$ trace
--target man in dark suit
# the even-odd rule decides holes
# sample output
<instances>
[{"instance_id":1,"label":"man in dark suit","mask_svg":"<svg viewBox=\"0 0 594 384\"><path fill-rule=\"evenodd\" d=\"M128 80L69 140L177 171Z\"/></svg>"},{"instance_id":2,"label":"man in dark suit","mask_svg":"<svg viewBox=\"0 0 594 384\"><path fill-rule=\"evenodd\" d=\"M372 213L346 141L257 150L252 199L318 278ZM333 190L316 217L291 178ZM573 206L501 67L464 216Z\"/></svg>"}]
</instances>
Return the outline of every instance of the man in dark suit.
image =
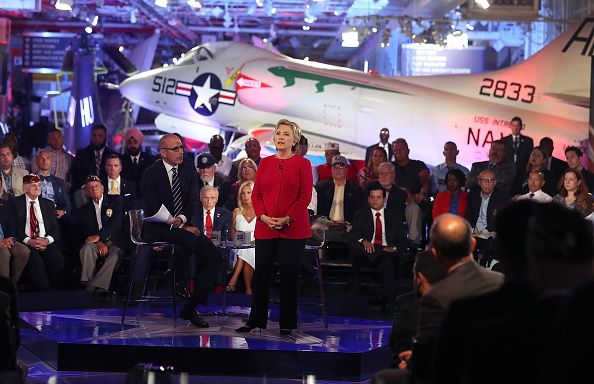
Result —
<instances>
[{"instance_id":1,"label":"man in dark suit","mask_svg":"<svg viewBox=\"0 0 594 384\"><path fill-rule=\"evenodd\" d=\"M491 143L489 151L489 160L480 162L473 163L470 171L467 176L466 187L469 190L478 187L478 177L481 172L486 169L492 170L496 176L498 184L498 188L509 193L513 185L516 175L516 168L512 161L506 160L505 161L506 153L505 147L501 140L496 140Z\"/></svg>"},{"instance_id":2,"label":"man in dark suit","mask_svg":"<svg viewBox=\"0 0 594 384\"><path fill-rule=\"evenodd\" d=\"M196 227L196 232L200 232L210 240L212 231L218 231L220 234L219 239L223 240L227 239L231 230L231 226L232 216L231 212L224 208L216 206L219 196L219 192L217 188L212 186L206 185L200 191L200 201L197 203L194 215L190 221L192 226ZM221 269L218 274L218 279L217 284L224 284L225 268L229 266L221 265ZM192 272L197 268L191 267ZM193 262L196 255L193 255L192 260ZM222 248L219 252L223 253Z\"/></svg>"},{"instance_id":3,"label":"man in dark suit","mask_svg":"<svg viewBox=\"0 0 594 384\"><path fill-rule=\"evenodd\" d=\"M195 208L195 202L198 195L198 175L192 166L183 161L183 147L180 139L173 134L163 135L159 142L161 160L146 169L141 180L141 186L144 193L145 212L147 217L156 214L163 204L174 218L166 223L146 222L143 227L143 236L148 241L164 241L173 243L185 252L176 255L177 286L186 280L188 268L188 256L192 253L199 255L202 260L203 267L198 277L195 292L180 313L180 317L199 327L208 327L208 323L203 320L195 309L197 305L206 303L210 288L214 285L221 261L220 255L214 245L204 235L196 236L183 228L194 214Z\"/></svg>"},{"instance_id":4,"label":"man in dark suit","mask_svg":"<svg viewBox=\"0 0 594 384\"><path fill-rule=\"evenodd\" d=\"M84 243L79 252L82 268L81 281L89 292L93 293L108 292L114 270L119 260L123 255L126 244L126 238L122 229L124 218L123 199L118 195L110 195L104 194L104 188L98 176L89 176L86 181L84 189L91 200L80 209L80 214ZM98 271L94 272L99 258L105 259Z\"/></svg>"},{"instance_id":5,"label":"man in dark suit","mask_svg":"<svg viewBox=\"0 0 594 384\"><path fill-rule=\"evenodd\" d=\"M28 175L23 178L24 194L10 201L10 220L8 233L19 241L28 246L31 251L27 269L33 285L40 290L50 290L55 284L64 264L64 258L56 242L60 237L60 231L57 223L55 206L53 202L41 197L41 181L37 175Z\"/></svg>"},{"instance_id":6,"label":"man in dark suit","mask_svg":"<svg viewBox=\"0 0 594 384\"><path fill-rule=\"evenodd\" d=\"M388 161L393 161L393 156L392 147L389 142L389 138L390 134L388 128L381 128L379 135L380 140L379 143L374 144L366 148L365 165L367 165L372 153L374 148L378 147L382 147L386 152Z\"/></svg>"},{"instance_id":7,"label":"man in dark suit","mask_svg":"<svg viewBox=\"0 0 594 384\"><path fill-rule=\"evenodd\" d=\"M521 187L519 179L522 179L526 172L526 167L532 150L534 146L532 138L521 134L521 132L524 128L521 117L515 116L511 119L510 124L511 134L502 138L501 141L505 147L505 160L513 162L516 167L516 177L514 181L514 189L513 194L519 193Z\"/></svg>"},{"instance_id":8,"label":"man in dark suit","mask_svg":"<svg viewBox=\"0 0 594 384\"><path fill-rule=\"evenodd\" d=\"M548 170L551 174L551 178L555 183L555 189L557 184L561 178L564 172L568 167L567 162L553 156L554 149L554 145L553 140L549 137L544 137L539 141L539 146L547 156L546 170Z\"/></svg>"},{"instance_id":9,"label":"man in dark suit","mask_svg":"<svg viewBox=\"0 0 594 384\"><path fill-rule=\"evenodd\" d=\"M217 166L215 158L210 153L206 152L201 154L196 157L195 165L199 174L198 187L200 191L204 186L208 185L218 188L219 194L217 205L219 207L223 207L229 199L231 185L224 175L217 172Z\"/></svg>"},{"instance_id":10,"label":"man in dark suit","mask_svg":"<svg viewBox=\"0 0 594 384\"><path fill-rule=\"evenodd\" d=\"M77 150L76 155L71 167L72 190L75 191L81 188L88 175L99 175L100 178L105 179L106 175L105 166L105 162L108 155L116 152L106 147L107 135L106 127L100 123L92 127L91 132L91 144L84 148Z\"/></svg>"},{"instance_id":11,"label":"man in dark suit","mask_svg":"<svg viewBox=\"0 0 594 384\"><path fill-rule=\"evenodd\" d=\"M475 242L470 225L462 218L456 215L446 213L437 217L432 226L430 237L430 249L438 261L447 272L447 276L435 284L428 293L421 298L417 330L417 340L413 348L412 360L413 378L428 381L431 377L432 358L439 327L446 311L452 301L466 297L476 296L499 288L503 281L503 275L483 268L474 262L472 252Z\"/></svg>"},{"instance_id":12,"label":"man in dark suit","mask_svg":"<svg viewBox=\"0 0 594 384\"><path fill-rule=\"evenodd\" d=\"M394 301L397 276L397 269L399 265L399 256L407 249L407 236L402 220L398 220L396 215L388 214L388 210L383 207L387 192L379 185L368 190L368 196L367 200L370 208L357 211L354 216L352 228L350 232L350 250L356 263L360 265L375 265L381 279L382 295L385 309L390 309Z\"/></svg>"},{"instance_id":13,"label":"man in dark suit","mask_svg":"<svg viewBox=\"0 0 594 384\"><path fill-rule=\"evenodd\" d=\"M484 263L491 259L493 251L492 242L494 237L495 225L495 217L499 209L503 207L510 199L509 193L496 188L498 182L493 171L486 169L480 173L478 180L480 189L474 189L469 192L467 199L467 209L465 218L474 230L473 234L476 238L477 245L476 258L482 257L480 263Z\"/></svg>"},{"instance_id":14,"label":"man in dark suit","mask_svg":"<svg viewBox=\"0 0 594 384\"><path fill-rule=\"evenodd\" d=\"M143 171L154 163L156 159L150 153L141 150L144 138L143 132L136 128L129 128L124 135L125 153L121 158L122 166L121 177L134 183L137 189L136 194L138 197L142 196L142 192L140 189L140 182Z\"/></svg>"},{"instance_id":15,"label":"man in dark suit","mask_svg":"<svg viewBox=\"0 0 594 384\"><path fill-rule=\"evenodd\" d=\"M362 203L362 192L357 184L347 179L347 172L348 162L345 157L339 155L334 157L332 164L332 179L320 181L316 186L316 190L318 195L318 215L327 216L333 222L330 227L343 226L345 222L352 223L355 211L361 207Z\"/></svg>"},{"instance_id":16,"label":"man in dark suit","mask_svg":"<svg viewBox=\"0 0 594 384\"><path fill-rule=\"evenodd\" d=\"M54 175L50 174L50 170L52 166L52 162L50 154L48 150L42 149L36 154L36 162L38 171L38 175L41 181L42 189L42 197L43 197L54 202L56 206L56 215L59 220L65 215L72 215L72 209L69 195L64 180L61 179Z\"/></svg>"},{"instance_id":17,"label":"man in dark suit","mask_svg":"<svg viewBox=\"0 0 594 384\"><path fill-rule=\"evenodd\" d=\"M138 208L137 203L136 185L132 182L126 179L121 176L122 166L120 155L115 154L111 154L107 157L105 165L107 176L103 181L104 190L107 191L107 195L117 195L121 196L124 204L124 211Z\"/></svg>"}]
</instances>

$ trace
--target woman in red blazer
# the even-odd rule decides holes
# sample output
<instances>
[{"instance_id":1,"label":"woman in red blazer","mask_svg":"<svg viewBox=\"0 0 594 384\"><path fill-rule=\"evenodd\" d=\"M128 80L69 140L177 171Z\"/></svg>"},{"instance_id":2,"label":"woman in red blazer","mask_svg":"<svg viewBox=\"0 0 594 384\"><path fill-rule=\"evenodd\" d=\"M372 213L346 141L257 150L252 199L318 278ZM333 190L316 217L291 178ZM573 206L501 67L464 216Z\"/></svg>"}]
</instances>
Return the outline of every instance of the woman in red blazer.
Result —
<instances>
[{"instance_id":1,"label":"woman in red blazer","mask_svg":"<svg viewBox=\"0 0 594 384\"><path fill-rule=\"evenodd\" d=\"M465 217L467 206L467 193L461 189L465 184L466 178L463 172L458 169L452 169L447 172L445 177L447 189L448 190L438 193L434 202L432 214L433 219L443 213L450 213Z\"/></svg>"},{"instance_id":2,"label":"woman in red blazer","mask_svg":"<svg viewBox=\"0 0 594 384\"><path fill-rule=\"evenodd\" d=\"M252 200L257 219L255 234L256 267L254 275L252 304L249 318L244 326L235 330L239 332L248 332L255 328L266 328L267 324L270 280L274 262L278 256L280 272L280 335L289 335L297 326L297 298L298 274L306 239L312 236L307 208L310 203L313 185L311 167L308 160L294 154L302 134L299 125L282 118L275 127L274 143L277 151L276 155L262 159L258 167L252 196Z\"/></svg>"}]
</instances>

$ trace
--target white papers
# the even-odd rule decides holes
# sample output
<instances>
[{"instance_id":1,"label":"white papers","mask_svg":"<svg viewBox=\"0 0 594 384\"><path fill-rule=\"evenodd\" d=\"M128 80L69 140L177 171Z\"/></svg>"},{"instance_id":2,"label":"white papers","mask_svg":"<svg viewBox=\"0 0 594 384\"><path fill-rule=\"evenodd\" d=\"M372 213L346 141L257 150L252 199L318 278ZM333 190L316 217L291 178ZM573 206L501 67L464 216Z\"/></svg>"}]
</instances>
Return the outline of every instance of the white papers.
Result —
<instances>
[{"instance_id":1,"label":"white papers","mask_svg":"<svg viewBox=\"0 0 594 384\"><path fill-rule=\"evenodd\" d=\"M144 221L151 222L162 223L166 223L168 224L172 222L174 218L168 210L164 205L161 205L159 211L152 216L144 218Z\"/></svg>"}]
</instances>

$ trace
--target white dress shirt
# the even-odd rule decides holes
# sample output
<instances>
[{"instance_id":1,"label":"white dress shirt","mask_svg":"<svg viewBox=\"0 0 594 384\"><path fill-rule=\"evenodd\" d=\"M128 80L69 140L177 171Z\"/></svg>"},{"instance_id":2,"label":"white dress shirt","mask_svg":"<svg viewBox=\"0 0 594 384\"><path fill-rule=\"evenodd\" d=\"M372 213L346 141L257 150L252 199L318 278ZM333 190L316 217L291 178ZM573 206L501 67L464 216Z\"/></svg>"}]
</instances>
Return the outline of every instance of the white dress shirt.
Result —
<instances>
[{"instance_id":1,"label":"white dress shirt","mask_svg":"<svg viewBox=\"0 0 594 384\"><path fill-rule=\"evenodd\" d=\"M518 200L525 199L531 199L535 201L543 203L547 203L553 200L551 196L539 189L539 190L533 193L529 192L525 194L518 197ZM532 197L529 195L533 194L533 196Z\"/></svg>"},{"instance_id":2,"label":"white dress shirt","mask_svg":"<svg viewBox=\"0 0 594 384\"><path fill-rule=\"evenodd\" d=\"M217 164L217 171L222 174L226 176L228 176L231 170L233 163L232 159L227 156L223 154L221 157L221 159Z\"/></svg>"},{"instance_id":3,"label":"white dress shirt","mask_svg":"<svg viewBox=\"0 0 594 384\"><path fill-rule=\"evenodd\" d=\"M93 202L95 210L96 217L98 225L98 229L101 230L102 228L101 209L103 200L103 196L102 196L97 203L94 200Z\"/></svg>"},{"instance_id":4,"label":"white dress shirt","mask_svg":"<svg viewBox=\"0 0 594 384\"><path fill-rule=\"evenodd\" d=\"M32 200L27 196L25 196L26 200L26 212L25 233L26 237L24 238L23 243L27 244L29 240L32 240L29 236L31 232L30 219L30 202L33 201L35 202L34 207L36 217L39 223L39 237L44 238L48 240L48 245L54 243L54 240L52 236L47 235L45 228L44 221L39 202L39 199Z\"/></svg>"}]
</instances>

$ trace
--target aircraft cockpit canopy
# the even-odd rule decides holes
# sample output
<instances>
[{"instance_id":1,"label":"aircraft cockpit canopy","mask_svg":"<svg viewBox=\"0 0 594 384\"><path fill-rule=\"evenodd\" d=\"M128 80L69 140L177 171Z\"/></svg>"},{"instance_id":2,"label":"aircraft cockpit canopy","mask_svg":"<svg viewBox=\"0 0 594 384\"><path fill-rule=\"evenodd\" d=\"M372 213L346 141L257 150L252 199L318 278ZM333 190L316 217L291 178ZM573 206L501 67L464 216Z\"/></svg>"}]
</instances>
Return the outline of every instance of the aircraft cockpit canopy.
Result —
<instances>
[{"instance_id":1,"label":"aircraft cockpit canopy","mask_svg":"<svg viewBox=\"0 0 594 384\"><path fill-rule=\"evenodd\" d=\"M195 47L186 53L184 55L177 63L178 66L183 65L192 65L196 64L200 62L211 60L219 53L227 48L233 42L215 42L213 43L209 43Z\"/></svg>"}]
</instances>

